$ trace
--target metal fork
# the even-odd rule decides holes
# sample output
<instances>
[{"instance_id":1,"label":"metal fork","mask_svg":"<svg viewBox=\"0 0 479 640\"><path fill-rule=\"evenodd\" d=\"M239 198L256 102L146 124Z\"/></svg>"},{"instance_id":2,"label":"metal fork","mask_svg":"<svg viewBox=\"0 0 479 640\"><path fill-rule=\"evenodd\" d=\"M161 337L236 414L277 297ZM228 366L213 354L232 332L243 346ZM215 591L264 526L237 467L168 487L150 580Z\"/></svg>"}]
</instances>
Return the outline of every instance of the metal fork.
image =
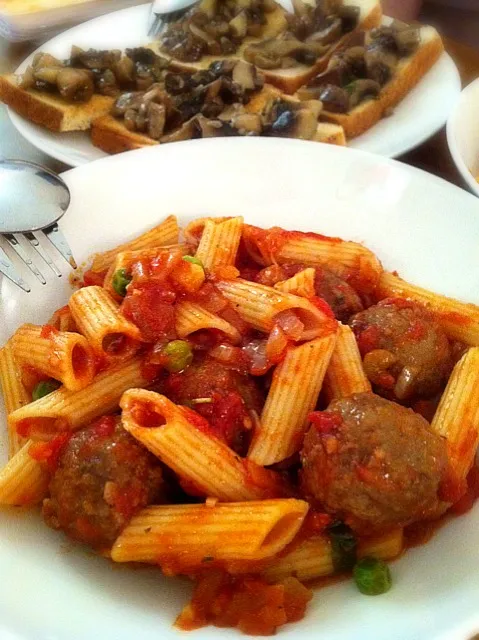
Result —
<instances>
[{"instance_id":1,"label":"metal fork","mask_svg":"<svg viewBox=\"0 0 479 640\"><path fill-rule=\"evenodd\" d=\"M55 173L37 164L18 160L0 160L0 235L42 284L46 284L46 279L31 257L34 253L27 250L31 247L42 259L56 276L61 277L61 273L49 253L43 246L41 241L42 237L47 238L73 269L78 267L66 239L58 226L57 222L64 214L70 204L70 192L64 181ZM18 272L4 249L0 247L0 272L26 292L30 292L31 288Z\"/></svg>"},{"instance_id":2,"label":"metal fork","mask_svg":"<svg viewBox=\"0 0 479 640\"><path fill-rule=\"evenodd\" d=\"M170 24L180 19L186 13L189 8L198 2L198 0L154 0L151 5L149 20L148 36L154 38L162 34Z\"/></svg>"}]
</instances>

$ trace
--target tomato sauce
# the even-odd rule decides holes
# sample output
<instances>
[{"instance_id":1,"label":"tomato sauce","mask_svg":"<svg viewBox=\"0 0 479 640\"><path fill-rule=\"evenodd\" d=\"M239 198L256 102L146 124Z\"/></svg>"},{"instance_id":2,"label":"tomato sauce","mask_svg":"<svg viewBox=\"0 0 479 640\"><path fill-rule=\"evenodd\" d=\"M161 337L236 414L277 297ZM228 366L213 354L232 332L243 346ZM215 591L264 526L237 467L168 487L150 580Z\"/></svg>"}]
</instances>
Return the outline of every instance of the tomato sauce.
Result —
<instances>
[{"instance_id":1,"label":"tomato sauce","mask_svg":"<svg viewBox=\"0 0 479 640\"><path fill-rule=\"evenodd\" d=\"M83 280L80 284L81 287L92 286L103 286L104 282L107 272L107 270L101 271L94 271L90 269L86 271L83 275Z\"/></svg>"},{"instance_id":2,"label":"tomato sauce","mask_svg":"<svg viewBox=\"0 0 479 640\"><path fill-rule=\"evenodd\" d=\"M153 404L148 402L135 402L130 410L131 416L137 425L143 428L157 428L166 424L165 418L156 411Z\"/></svg>"},{"instance_id":3,"label":"tomato sauce","mask_svg":"<svg viewBox=\"0 0 479 640\"><path fill-rule=\"evenodd\" d=\"M64 447L68 443L72 436L71 431L66 433L62 433L48 442L34 442L30 447L28 452L30 457L39 462L45 463L50 473L54 473L58 466L59 459Z\"/></svg>"},{"instance_id":4,"label":"tomato sauce","mask_svg":"<svg viewBox=\"0 0 479 640\"><path fill-rule=\"evenodd\" d=\"M294 578L289 578L277 584L270 584L256 576L232 576L216 571L199 576L191 602L177 619L175 625L182 630L191 630L210 624L222 627L235 627L247 634L258 635L273 635L279 627L286 623L300 620L304 617L307 605L312 597L312 592Z\"/></svg>"}]
</instances>

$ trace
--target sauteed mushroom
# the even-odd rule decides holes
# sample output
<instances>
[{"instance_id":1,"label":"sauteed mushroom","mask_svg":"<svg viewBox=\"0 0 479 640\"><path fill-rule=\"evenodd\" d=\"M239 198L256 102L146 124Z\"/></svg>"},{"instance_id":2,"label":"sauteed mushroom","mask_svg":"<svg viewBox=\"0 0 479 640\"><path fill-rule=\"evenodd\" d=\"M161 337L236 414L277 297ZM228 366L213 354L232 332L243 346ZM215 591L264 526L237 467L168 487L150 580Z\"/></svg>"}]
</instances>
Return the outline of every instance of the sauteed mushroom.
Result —
<instances>
[{"instance_id":1,"label":"sauteed mushroom","mask_svg":"<svg viewBox=\"0 0 479 640\"><path fill-rule=\"evenodd\" d=\"M345 89L335 85L327 84L320 89L319 98L323 103L326 110L337 113L345 113L349 111L350 107L350 99L348 93Z\"/></svg>"},{"instance_id":2,"label":"sauteed mushroom","mask_svg":"<svg viewBox=\"0 0 479 640\"><path fill-rule=\"evenodd\" d=\"M350 90L349 99L350 108L353 108L362 102L366 98L376 98L379 94L381 90L380 84L373 80L369 79L359 79L348 85Z\"/></svg>"},{"instance_id":3,"label":"sauteed mushroom","mask_svg":"<svg viewBox=\"0 0 479 640\"><path fill-rule=\"evenodd\" d=\"M63 68L58 73L56 81L60 95L69 102L85 102L89 100L93 94L94 90L94 84L92 78L86 70L69 68Z\"/></svg>"}]
</instances>

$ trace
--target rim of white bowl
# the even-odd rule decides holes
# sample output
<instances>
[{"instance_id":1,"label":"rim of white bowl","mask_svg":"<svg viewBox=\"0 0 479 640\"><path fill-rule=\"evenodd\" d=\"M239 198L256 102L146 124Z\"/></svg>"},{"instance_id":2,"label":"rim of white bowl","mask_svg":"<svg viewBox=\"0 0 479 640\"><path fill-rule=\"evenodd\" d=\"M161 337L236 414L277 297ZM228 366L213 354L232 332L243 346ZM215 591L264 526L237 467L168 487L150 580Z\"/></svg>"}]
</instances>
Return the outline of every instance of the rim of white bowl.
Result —
<instances>
[{"instance_id":1,"label":"rim of white bowl","mask_svg":"<svg viewBox=\"0 0 479 640\"><path fill-rule=\"evenodd\" d=\"M451 112L447 121L446 130L447 141L450 153L457 168L463 179L473 193L479 197L479 184L464 161L457 145L455 131L456 123L463 105L470 93L474 91L479 84L479 77L464 88L460 94Z\"/></svg>"}]
</instances>

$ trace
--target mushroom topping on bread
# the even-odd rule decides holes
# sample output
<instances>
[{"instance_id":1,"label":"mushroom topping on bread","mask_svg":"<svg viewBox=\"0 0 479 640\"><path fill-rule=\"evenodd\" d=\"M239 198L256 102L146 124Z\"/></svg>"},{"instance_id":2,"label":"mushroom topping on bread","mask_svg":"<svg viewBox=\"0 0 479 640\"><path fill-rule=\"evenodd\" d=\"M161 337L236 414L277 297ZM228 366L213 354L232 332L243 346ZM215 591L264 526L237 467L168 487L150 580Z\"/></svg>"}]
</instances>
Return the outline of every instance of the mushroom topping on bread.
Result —
<instances>
[{"instance_id":1,"label":"mushroom topping on bread","mask_svg":"<svg viewBox=\"0 0 479 640\"><path fill-rule=\"evenodd\" d=\"M18 87L27 90L32 89L44 92L57 93L66 101L72 103L88 102L94 93L115 98L123 90L145 90L155 83L162 81L166 72L167 62L152 51L143 47L126 50L124 57L119 50L100 50L90 49L86 51L73 45L69 60L62 61L49 54L39 53L34 56L32 63L18 79Z\"/></svg>"},{"instance_id":2,"label":"mushroom topping on bread","mask_svg":"<svg viewBox=\"0 0 479 640\"><path fill-rule=\"evenodd\" d=\"M265 14L273 11L279 6L272 0L243 0L239 3L235 0L203 0L193 7L180 20L171 24L162 35L161 49L171 56L179 60L187 62L196 62L206 55L221 56L235 53L243 41L248 36L259 37L267 21Z\"/></svg>"},{"instance_id":3,"label":"mushroom topping on bread","mask_svg":"<svg viewBox=\"0 0 479 640\"><path fill-rule=\"evenodd\" d=\"M244 52L245 59L264 69L276 69L293 67L299 64L314 65L316 61L328 52L333 43L338 42L343 36L356 28L359 20L359 8L354 6L344 6L340 0L317 0L316 4L307 4L301 0L293 0L293 13L287 15L287 29L280 37L268 39L248 45Z\"/></svg>"},{"instance_id":4,"label":"mushroom topping on bread","mask_svg":"<svg viewBox=\"0 0 479 640\"><path fill-rule=\"evenodd\" d=\"M332 58L326 71L313 78L306 86L299 89L298 96L301 100L315 98L323 102L325 110L332 113L347 113L365 101L379 96L384 85L392 79L401 60L410 55L419 47L421 36L420 27L395 21L391 25L376 28L362 34L362 44L357 43L336 53Z\"/></svg>"}]
</instances>

